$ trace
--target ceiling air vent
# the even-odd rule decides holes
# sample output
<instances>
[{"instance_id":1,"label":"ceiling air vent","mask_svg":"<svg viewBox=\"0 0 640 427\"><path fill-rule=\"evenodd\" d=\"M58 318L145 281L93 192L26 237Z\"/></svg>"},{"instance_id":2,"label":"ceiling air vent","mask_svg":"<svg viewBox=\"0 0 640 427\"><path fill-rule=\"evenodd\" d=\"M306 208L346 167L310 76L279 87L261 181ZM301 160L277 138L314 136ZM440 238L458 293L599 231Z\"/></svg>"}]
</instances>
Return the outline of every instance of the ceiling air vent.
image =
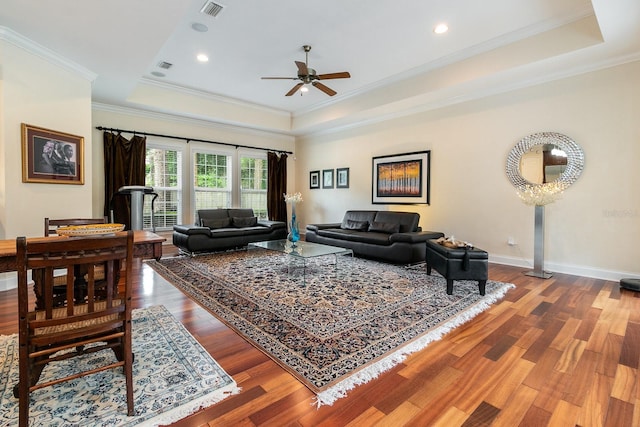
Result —
<instances>
[{"instance_id":1,"label":"ceiling air vent","mask_svg":"<svg viewBox=\"0 0 640 427\"><path fill-rule=\"evenodd\" d=\"M222 5L218 3L211 1L207 1L204 5L201 10L201 13L203 13L212 17L217 17L224 8L225 6Z\"/></svg>"},{"instance_id":2,"label":"ceiling air vent","mask_svg":"<svg viewBox=\"0 0 640 427\"><path fill-rule=\"evenodd\" d=\"M164 69L170 69L173 65L174 64L164 61L162 61L158 63L158 67Z\"/></svg>"}]
</instances>

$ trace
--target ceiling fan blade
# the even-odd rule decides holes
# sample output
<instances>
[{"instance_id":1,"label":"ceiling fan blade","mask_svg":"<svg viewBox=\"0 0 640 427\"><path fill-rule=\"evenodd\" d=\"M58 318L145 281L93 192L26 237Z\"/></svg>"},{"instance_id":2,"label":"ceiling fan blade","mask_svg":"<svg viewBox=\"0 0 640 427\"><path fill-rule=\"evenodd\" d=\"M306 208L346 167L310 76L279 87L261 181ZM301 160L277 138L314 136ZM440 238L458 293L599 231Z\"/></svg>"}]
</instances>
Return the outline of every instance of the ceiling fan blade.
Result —
<instances>
[{"instance_id":1,"label":"ceiling fan blade","mask_svg":"<svg viewBox=\"0 0 640 427\"><path fill-rule=\"evenodd\" d=\"M297 77L261 77L261 79L279 79L292 80L296 80L299 78Z\"/></svg>"},{"instance_id":2,"label":"ceiling fan blade","mask_svg":"<svg viewBox=\"0 0 640 427\"><path fill-rule=\"evenodd\" d=\"M298 75L302 75L305 76L309 74L307 66L304 62L298 61L294 61L298 69Z\"/></svg>"},{"instance_id":3,"label":"ceiling fan blade","mask_svg":"<svg viewBox=\"0 0 640 427\"><path fill-rule=\"evenodd\" d=\"M304 83L298 83L288 92L287 93L285 96L290 96L294 94L302 87Z\"/></svg>"},{"instance_id":4,"label":"ceiling fan blade","mask_svg":"<svg viewBox=\"0 0 640 427\"><path fill-rule=\"evenodd\" d=\"M349 78L351 77L349 72L338 72L336 73L321 74L316 77L320 80L332 79Z\"/></svg>"},{"instance_id":5,"label":"ceiling fan blade","mask_svg":"<svg viewBox=\"0 0 640 427\"><path fill-rule=\"evenodd\" d=\"M330 96L333 96L337 94L337 92L321 83L317 82L312 82L312 85L325 93Z\"/></svg>"}]
</instances>

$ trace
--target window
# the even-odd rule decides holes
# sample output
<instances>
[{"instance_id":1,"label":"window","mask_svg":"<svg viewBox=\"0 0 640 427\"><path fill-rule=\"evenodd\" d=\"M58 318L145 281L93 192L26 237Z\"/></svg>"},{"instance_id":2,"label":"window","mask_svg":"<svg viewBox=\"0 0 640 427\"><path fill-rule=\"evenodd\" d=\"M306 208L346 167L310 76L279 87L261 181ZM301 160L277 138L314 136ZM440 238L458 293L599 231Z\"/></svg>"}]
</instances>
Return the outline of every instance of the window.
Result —
<instances>
[{"instance_id":1,"label":"window","mask_svg":"<svg viewBox=\"0 0 640 427\"><path fill-rule=\"evenodd\" d=\"M153 225L157 231L171 230L175 224L195 223L197 211L201 209L230 208L238 207L251 208L259 219L267 219L267 185L268 177L267 156L266 152L222 148L194 143L190 145L184 144L153 142L148 140L147 144L145 185L153 187L158 196L153 203L153 216L152 212L152 196L145 197L144 216L144 229L151 229ZM189 154L185 154L185 150L189 150Z\"/></svg>"},{"instance_id":2,"label":"window","mask_svg":"<svg viewBox=\"0 0 640 427\"><path fill-rule=\"evenodd\" d=\"M267 219L267 183L268 177L266 156L248 155L242 155L240 158L240 207L245 208L252 208L256 216L260 219Z\"/></svg>"},{"instance_id":3,"label":"window","mask_svg":"<svg viewBox=\"0 0 640 427\"><path fill-rule=\"evenodd\" d=\"M215 208L228 208L232 207L232 199L231 156L227 154L221 154L201 152L194 152L193 163L193 168L195 211L200 209Z\"/></svg>"},{"instance_id":4,"label":"window","mask_svg":"<svg viewBox=\"0 0 640 427\"><path fill-rule=\"evenodd\" d=\"M158 230L170 230L173 225L182 223L181 200L182 152L177 150L155 147L148 143L146 154L145 185L152 187L159 197L152 201L152 196L145 197L143 217L143 228L148 229L154 227Z\"/></svg>"}]
</instances>

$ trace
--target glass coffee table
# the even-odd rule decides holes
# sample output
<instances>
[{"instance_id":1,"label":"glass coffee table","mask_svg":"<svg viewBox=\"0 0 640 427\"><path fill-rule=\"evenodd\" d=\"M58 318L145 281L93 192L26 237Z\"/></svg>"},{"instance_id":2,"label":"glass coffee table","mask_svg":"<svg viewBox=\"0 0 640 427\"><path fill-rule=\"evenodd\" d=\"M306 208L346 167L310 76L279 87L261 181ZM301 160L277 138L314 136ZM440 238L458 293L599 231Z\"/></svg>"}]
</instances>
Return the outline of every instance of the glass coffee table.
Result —
<instances>
[{"instance_id":1,"label":"glass coffee table","mask_svg":"<svg viewBox=\"0 0 640 427\"><path fill-rule=\"evenodd\" d=\"M307 261L312 258L329 255L335 255L335 268L337 273L338 255L351 255L353 258L353 251L350 249L310 242L298 241L294 247L291 242L285 239L281 240L261 241L248 244L249 248L259 248L287 254L292 262L289 265L289 270L298 268L302 268L303 272L303 282L306 283ZM296 265L299 260L301 263Z\"/></svg>"}]
</instances>

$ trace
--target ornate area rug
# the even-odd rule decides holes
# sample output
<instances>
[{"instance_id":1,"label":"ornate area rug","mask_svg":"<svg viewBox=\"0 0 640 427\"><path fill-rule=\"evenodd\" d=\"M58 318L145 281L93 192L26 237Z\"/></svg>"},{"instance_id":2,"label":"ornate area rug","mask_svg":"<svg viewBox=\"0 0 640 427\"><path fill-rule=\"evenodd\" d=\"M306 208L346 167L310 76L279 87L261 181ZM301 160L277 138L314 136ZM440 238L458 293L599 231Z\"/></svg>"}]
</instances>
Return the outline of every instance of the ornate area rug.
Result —
<instances>
[{"instance_id":1,"label":"ornate area rug","mask_svg":"<svg viewBox=\"0 0 640 427\"><path fill-rule=\"evenodd\" d=\"M446 281L440 276L427 276L424 266L409 268L344 256L331 256L309 259L305 272L300 266L288 264L292 260L285 254L259 250L250 250L206 255L193 258L179 257L148 262L150 266L209 310L295 376L317 395L317 405L331 404L359 384L365 383L404 360L407 354L417 351L488 308L515 285L488 281L484 298L479 295L477 282L463 281L455 282L453 295L446 295Z\"/></svg>"},{"instance_id":2,"label":"ornate area rug","mask_svg":"<svg viewBox=\"0 0 640 427\"><path fill-rule=\"evenodd\" d=\"M136 358L133 367L135 416L128 417L126 413L125 379L121 369L112 369L38 390L31 394L30 426L153 426L174 422L191 414L201 408L209 406L239 391L235 382L173 316L162 305L133 311L133 350ZM12 389L18 380L18 354L17 335L0 336L0 426L14 426L18 424L18 399L14 398ZM71 372L76 365L94 365L97 359L116 359L110 349L51 364L44 369L41 379L52 375L58 371Z\"/></svg>"}]
</instances>

